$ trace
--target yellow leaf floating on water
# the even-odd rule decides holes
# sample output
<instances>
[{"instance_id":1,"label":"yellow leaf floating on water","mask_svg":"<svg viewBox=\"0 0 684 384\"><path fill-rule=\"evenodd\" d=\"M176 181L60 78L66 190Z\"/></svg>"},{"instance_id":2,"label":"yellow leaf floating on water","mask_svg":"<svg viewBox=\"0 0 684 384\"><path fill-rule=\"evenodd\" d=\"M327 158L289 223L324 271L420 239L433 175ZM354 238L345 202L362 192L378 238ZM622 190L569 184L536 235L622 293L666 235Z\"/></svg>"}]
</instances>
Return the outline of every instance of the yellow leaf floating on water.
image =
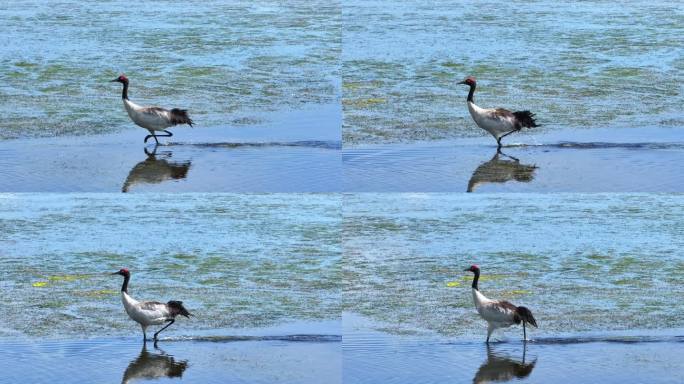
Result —
<instances>
[{"instance_id":1,"label":"yellow leaf floating on water","mask_svg":"<svg viewBox=\"0 0 684 384\"><path fill-rule=\"evenodd\" d=\"M39 281L41 282L36 282L31 285L34 287L45 287L47 284L47 282L43 281Z\"/></svg>"},{"instance_id":2,"label":"yellow leaf floating on water","mask_svg":"<svg viewBox=\"0 0 684 384\"><path fill-rule=\"evenodd\" d=\"M530 291L526 290L513 290L509 292L510 294L517 295L527 294L531 293Z\"/></svg>"},{"instance_id":3,"label":"yellow leaf floating on water","mask_svg":"<svg viewBox=\"0 0 684 384\"><path fill-rule=\"evenodd\" d=\"M456 287L461 285L461 283L457 281L447 282L447 287Z\"/></svg>"}]
</instances>

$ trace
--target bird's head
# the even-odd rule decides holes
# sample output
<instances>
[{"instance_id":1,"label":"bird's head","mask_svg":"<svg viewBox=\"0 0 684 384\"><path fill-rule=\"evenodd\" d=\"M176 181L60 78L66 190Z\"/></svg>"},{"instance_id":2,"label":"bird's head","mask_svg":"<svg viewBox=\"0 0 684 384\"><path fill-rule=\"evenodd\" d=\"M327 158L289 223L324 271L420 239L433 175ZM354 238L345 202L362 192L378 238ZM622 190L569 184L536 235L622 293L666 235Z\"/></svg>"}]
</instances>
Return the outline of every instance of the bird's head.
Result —
<instances>
[{"instance_id":1,"label":"bird's head","mask_svg":"<svg viewBox=\"0 0 684 384\"><path fill-rule=\"evenodd\" d=\"M118 271L111 274L114 275L120 275L125 277L130 276L130 273L128 269L126 268L122 268Z\"/></svg>"},{"instance_id":2,"label":"bird's head","mask_svg":"<svg viewBox=\"0 0 684 384\"><path fill-rule=\"evenodd\" d=\"M464 84L472 87L476 85L476 81L475 77L471 76L468 76L462 81L457 84Z\"/></svg>"},{"instance_id":3,"label":"bird's head","mask_svg":"<svg viewBox=\"0 0 684 384\"><path fill-rule=\"evenodd\" d=\"M120 75L120 76L110 81L113 82L119 82L123 84L129 83L127 77L123 74Z\"/></svg>"},{"instance_id":4,"label":"bird's head","mask_svg":"<svg viewBox=\"0 0 684 384\"><path fill-rule=\"evenodd\" d=\"M464 270L465 271L476 273L479 272L480 269L479 268L477 265L471 265L470 267Z\"/></svg>"}]
</instances>

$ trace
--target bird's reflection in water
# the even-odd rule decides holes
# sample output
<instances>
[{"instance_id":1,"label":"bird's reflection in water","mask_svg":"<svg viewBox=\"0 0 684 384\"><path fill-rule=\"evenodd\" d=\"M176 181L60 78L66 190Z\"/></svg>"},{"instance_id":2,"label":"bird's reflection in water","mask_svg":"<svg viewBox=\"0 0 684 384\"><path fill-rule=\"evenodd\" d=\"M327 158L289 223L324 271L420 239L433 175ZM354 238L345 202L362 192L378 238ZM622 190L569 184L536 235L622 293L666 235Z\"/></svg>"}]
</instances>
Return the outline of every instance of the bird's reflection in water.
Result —
<instances>
[{"instance_id":1,"label":"bird's reflection in water","mask_svg":"<svg viewBox=\"0 0 684 384\"><path fill-rule=\"evenodd\" d=\"M150 152L145 148L146 159L135 165L131 170L122 187L122 192L128 192L133 185L138 184L157 184L167 180L178 179L182 179L186 177L191 165L191 161L174 162L170 160L172 153L171 151L165 151L158 154L156 145L154 150Z\"/></svg>"},{"instance_id":2,"label":"bird's reflection in water","mask_svg":"<svg viewBox=\"0 0 684 384\"><path fill-rule=\"evenodd\" d=\"M526 357L526 344L523 348L522 360L512 358L500 352L494 351L492 347L487 345L487 360L480 366L473 379L473 383L503 382L515 379L523 379L530 375L536 363L536 359L528 363L525 361Z\"/></svg>"},{"instance_id":3,"label":"bird's reflection in water","mask_svg":"<svg viewBox=\"0 0 684 384\"><path fill-rule=\"evenodd\" d=\"M150 353L147 349L147 343L143 343L143 347L138 357L130 362L123 375L122 383L128 383L133 381L148 380L152 380L162 378L181 378L188 365L188 360L176 361L173 356L168 355L160 349L155 346L155 351Z\"/></svg>"},{"instance_id":4,"label":"bird's reflection in water","mask_svg":"<svg viewBox=\"0 0 684 384\"><path fill-rule=\"evenodd\" d=\"M467 192L472 192L480 185L488 183L504 183L508 181L513 180L520 182L531 182L534 178L534 173L538 166L523 164L516 158L498 151L492 159L479 165L472 175L468 184Z\"/></svg>"}]
</instances>

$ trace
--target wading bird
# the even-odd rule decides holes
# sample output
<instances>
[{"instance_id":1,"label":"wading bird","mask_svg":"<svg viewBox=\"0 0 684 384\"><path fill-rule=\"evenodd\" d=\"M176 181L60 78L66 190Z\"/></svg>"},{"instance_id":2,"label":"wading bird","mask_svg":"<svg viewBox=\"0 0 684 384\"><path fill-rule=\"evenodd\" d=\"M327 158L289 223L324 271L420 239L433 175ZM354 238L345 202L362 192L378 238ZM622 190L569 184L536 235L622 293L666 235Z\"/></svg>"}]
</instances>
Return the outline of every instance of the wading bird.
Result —
<instances>
[{"instance_id":1,"label":"wading bird","mask_svg":"<svg viewBox=\"0 0 684 384\"><path fill-rule=\"evenodd\" d=\"M128 91L129 81L127 77L122 74L117 78L110 81L115 82L119 82L123 84L122 98L126 111L135 124L148 130L151 133L144 138L145 144L149 138L154 137L156 144L160 144L154 131L161 131L167 134L162 137L170 137L174 135L165 129L179 124L187 124L192 127L193 122L188 115L187 110L175 108L169 110L154 106L139 106L128 99Z\"/></svg>"},{"instance_id":2,"label":"wading bird","mask_svg":"<svg viewBox=\"0 0 684 384\"><path fill-rule=\"evenodd\" d=\"M502 146L501 139L510 134L519 131L524 127L532 128L538 126L534 118L534 114L527 110L523 111L512 112L503 108L489 109L481 108L474 103L473 97L476 87L476 81L474 77L470 76L458 83L468 85L470 89L467 99L468 109L473 119L478 126L492 135L496 139L499 150Z\"/></svg>"},{"instance_id":3,"label":"wading bird","mask_svg":"<svg viewBox=\"0 0 684 384\"><path fill-rule=\"evenodd\" d=\"M123 268L118 271L111 274L116 275L120 275L124 277L123 285L121 289L123 306L130 318L140 324L142 328L144 341L146 341L146 330L149 325L160 325L168 322L169 323L154 334L154 341L156 342L159 334L175 322L175 319L179 314L188 318L193 315L183 306L181 301L169 301L165 303L150 301L138 301L132 298L128 293L128 284L131 276L128 269Z\"/></svg>"},{"instance_id":4,"label":"wading bird","mask_svg":"<svg viewBox=\"0 0 684 384\"><path fill-rule=\"evenodd\" d=\"M526 342L526 324L528 323L537 328L537 322L528 308L521 306L516 306L507 301L499 300L492 300L484 296L478 289L478 282L480 275L480 270L477 265L473 265L464 271L474 272L474 277L472 287L473 300L478 313L482 318L488 322L488 330L486 342L489 343L490 336L495 329L508 327L514 324L523 324L524 338Z\"/></svg>"}]
</instances>

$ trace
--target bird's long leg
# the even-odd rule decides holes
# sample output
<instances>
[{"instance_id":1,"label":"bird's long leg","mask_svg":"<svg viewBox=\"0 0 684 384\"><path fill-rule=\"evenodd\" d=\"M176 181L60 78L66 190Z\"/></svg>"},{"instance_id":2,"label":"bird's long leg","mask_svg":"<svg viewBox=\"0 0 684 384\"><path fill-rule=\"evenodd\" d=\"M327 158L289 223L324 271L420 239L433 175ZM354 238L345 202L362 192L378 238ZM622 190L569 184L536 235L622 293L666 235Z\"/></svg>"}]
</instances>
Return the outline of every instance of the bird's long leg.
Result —
<instances>
[{"instance_id":1,"label":"bird's long leg","mask_svg":"<svg viewBox=\"0 0 684 384\"><path fill-rule=\"evenodd\" d=\"M524 337L524 341L526 344L527 339L526 338L526 323L527 322L523 321L523 325Z\"/></svg>"},{"instance_id":2,"label":"bird's long leg","mask_svg":"<svg viewBox=\"0 0 684 384\"><path fill-rule=\"evenodd\" d=\"M490 337L494 329L495 328L490 325L490 326L488 326L487 336L486 343L489 344Z\"/></svg>"},{"instance_id":3,"label":"bird's long leg","mask_svg":"<svg viewBox=\"0 0 684 384\"><path fill-rule=\"evenodd\" d=\"M169 137L173 136L173 135L170 131L166 130L163 130L163 133L164 131L167 135L164 136Z\"/></svg>"},{"instance_id":4,"label":"bird's long leg","mask_svg":"<svg viewBox=\"0 0 684 384\"><path fill-rule=\"evenodd\" d=\"M145 144L150 137L154 138L157 145L159 144L159 142L156 135L151 131L150 130L151 134L146 136L144 140L144 142Z\"/></svg>"},{"instance_id":5,"label":"bird's long leg","mask_svg":"<svg viewBox=\"0 0 684 384\"><path fill-rule=\"evenodd\" d=\"M515 129L506 133L500 137L498 138L499 148L501 148L501 139L502 139L507 136L513 133L520 131L522 129Z\"/></svg>"},{"instance_id":6,"label":"bird's long leg","mask_svg":"<svg viewBox=\"0 0 684 384\"><path fill-rule=\"evenodd\" d=\"M156 343L158 336L159 332L160 333L171 325L175 322L175 319L171 319L170 321L169 319L169 324L168 324L154 334L154 340Z\"/></svg>"}]
</instances>

